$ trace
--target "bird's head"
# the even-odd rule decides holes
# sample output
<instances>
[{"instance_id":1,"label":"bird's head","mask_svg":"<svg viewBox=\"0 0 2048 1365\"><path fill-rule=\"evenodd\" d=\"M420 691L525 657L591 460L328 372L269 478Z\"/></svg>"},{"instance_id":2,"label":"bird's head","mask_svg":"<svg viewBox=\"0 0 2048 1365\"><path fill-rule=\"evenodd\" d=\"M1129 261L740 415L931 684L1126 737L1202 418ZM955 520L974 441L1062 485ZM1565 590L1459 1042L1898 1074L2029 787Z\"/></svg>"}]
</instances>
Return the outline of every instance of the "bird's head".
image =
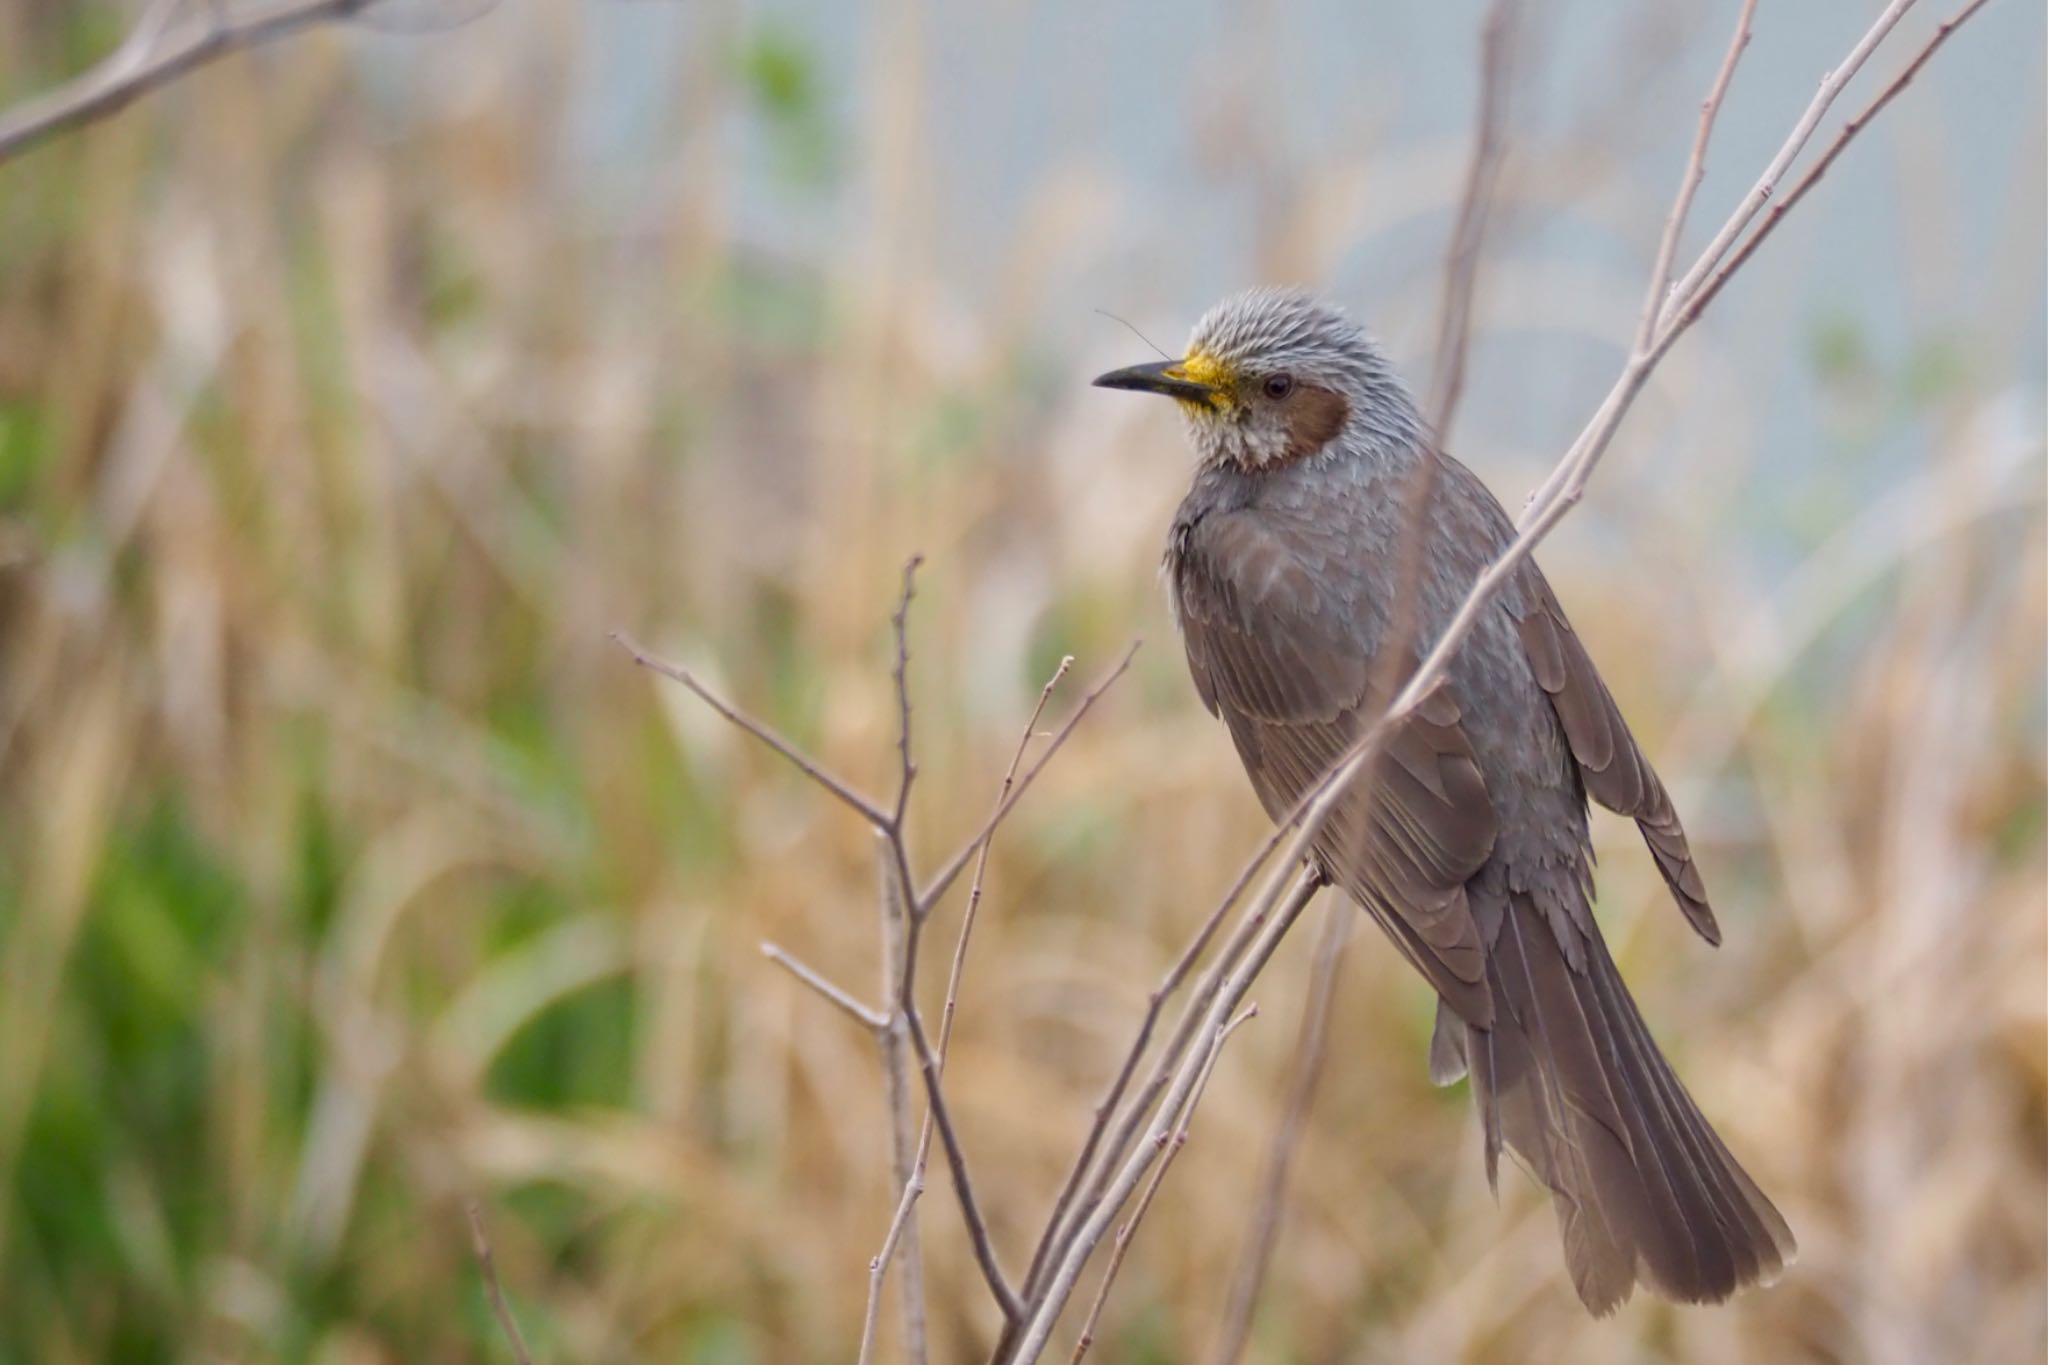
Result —
<instances>
[{"instance_id":1,"label":"bird's head","mask_svg":"<svg viewBox=\"0 0 2048 1365\"><path fill-rule=\"evenodd\" d=\"M1420 441L1421 423L1411 399L1366 332L1335 308L1294 289L1254 289L1212 307L1195 327L1184 357L1119 369L1094 379L1095 386L1161 394L1178 400L1199 455L1207 462L1232 464L1247 471L1269 469L1341 450L1406 452Z\"/></svg>"}]
</instances>

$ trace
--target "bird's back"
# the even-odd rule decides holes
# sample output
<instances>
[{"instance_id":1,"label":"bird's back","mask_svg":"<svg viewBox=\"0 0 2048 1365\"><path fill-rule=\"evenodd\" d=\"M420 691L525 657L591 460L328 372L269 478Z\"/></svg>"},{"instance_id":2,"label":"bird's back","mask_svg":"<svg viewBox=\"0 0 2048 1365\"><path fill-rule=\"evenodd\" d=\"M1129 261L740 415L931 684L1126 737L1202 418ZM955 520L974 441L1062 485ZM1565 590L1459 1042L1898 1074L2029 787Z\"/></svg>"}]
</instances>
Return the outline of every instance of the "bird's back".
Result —
<instances>
[{"instance_id":1,"label":"bird's back","mask_svg":"<svg viewBox=\"0 0 2048 1365\"><path fill-rule=\"evenodd\" d=\"M1295 640L1295 653L1344 658L1348 669L1398 688L1447 626L1471 587L1512 540L1513 523L1482 481L1454 458L1436 457L1425 540L1415 552L1406 541L1420 456L1397 465L1335 450L1315 460L1252 475L1214 465L1199 471L1176 516L1167 552L1167 574L1176 620L1186 625L1188 597L1212 585L1228 591L1249 626L1269 640ZM1529 560L1488 607L1450 665L1445 691L1460 703L1479 768L1503 816L1504 855L1553 859L1584 840L1585 804L1558 720L1531 670L1516 627L1539 569ZM1251 719L1205 693L1204 701L1239 734ZM1398 635L1408 642L1402 659L1390 662L1382 651ZM1275 792L1289 808L1301 792ZM1199 685L1204 665L1190 654ZM1184 645L1201 648L1183 629Z\"/></svg>"}]
</instances>

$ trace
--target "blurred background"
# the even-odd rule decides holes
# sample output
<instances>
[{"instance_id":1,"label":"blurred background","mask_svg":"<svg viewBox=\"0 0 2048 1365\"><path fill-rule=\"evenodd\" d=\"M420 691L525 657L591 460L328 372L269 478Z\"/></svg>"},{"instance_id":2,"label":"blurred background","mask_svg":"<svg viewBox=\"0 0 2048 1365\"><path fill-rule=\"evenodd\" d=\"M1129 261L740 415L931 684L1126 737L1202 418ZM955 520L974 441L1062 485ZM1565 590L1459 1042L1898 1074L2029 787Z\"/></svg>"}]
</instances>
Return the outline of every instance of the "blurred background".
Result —
<instances>
[{"instance_id":1,"label":"blurred background","mask_svg":"<svg viewBox=\"0 0 2048 1365\"><path fill-rule=\"evenodd\" d=\"M1004 1259L1018 1268L1150 988L1265 832L1228 742L1193 698L1155 577L1165 527L1190 471L1173 413L1084 383L1150 353L1109 311L1171 350L1219 295L1262 280L1313 284L1369 322L1419 387L1427 378L1442 255L1469 149L1481 5L940 3L391 0L360 22L233 57L0 168L0 1361L503 1360L461 1210L481 1199L513 1310L546 1360L850 1361L892 1196L880 1071L870 1038L759 956L772 938L865 995L879 994L871 840L842 808L607 641L629 628L877 792L893 777L887 615L905 557L928 557L912 616L919 752L913 852L929 868L980 823L1041 682L1072 653L1054 718L1138 636L1147 646L1001 833L958 1021L950 1093ZM1599 815L1602 920L1667 1052L1802 1241L1786 1281L1711 1312L1638 1301L1598 1324L1572 1298L1548 1205L1516 1170L1489 1196L1467 1094L1427 1083L1428 993L1370 932L1343 959L1329 1065L1248 1358L1256 1361L2017 1361L2048 1339L2048 904L2044 904L2043 11L2010 0L1965 27L1666 361L1544 565L1684 811L1728 939L1714 952L1690 936L1625 822ZM1737 7L1531 3L1456 452L1516 508L1611 384L1704 92ZM1105 1361L1195 1360L1209 1343L1286 1071L1324 904L1277 958L1117 1283L1096 1350ZM1749 185L1875 6L1766 4L1724 113L1682 264ZM56 85L114 49L136 11L104 0L0 0L0 107ZM922 1205L936 1360L980 1358L994 1323L939 1171ZM1915 11L1822 132L1870 97L1940 17ZM933 919L940 962L960 919L957 891Z\"/></svg>"}]
</instances>

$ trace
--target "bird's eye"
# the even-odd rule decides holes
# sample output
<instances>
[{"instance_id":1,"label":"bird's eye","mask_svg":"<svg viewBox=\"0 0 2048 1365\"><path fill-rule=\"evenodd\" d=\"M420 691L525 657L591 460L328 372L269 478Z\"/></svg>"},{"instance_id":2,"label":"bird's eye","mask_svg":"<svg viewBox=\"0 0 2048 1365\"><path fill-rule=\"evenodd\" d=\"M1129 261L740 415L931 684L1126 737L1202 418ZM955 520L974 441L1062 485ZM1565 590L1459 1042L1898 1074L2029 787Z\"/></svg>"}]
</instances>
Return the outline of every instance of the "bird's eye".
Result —
<instances>
[{"instance_id":1,"label":"bird's eye","mask_svg":"<svg viewBox=\"0 0 2048 1365\"><path fill-rule=\"evenodd\" d=\"M1278 373L1268 377L1263 383L1263 390L1267 397L1277 400L1287 398L1294 386L1294 381L1291 375L1284 373Z\"/></svg>"}]
</instances>

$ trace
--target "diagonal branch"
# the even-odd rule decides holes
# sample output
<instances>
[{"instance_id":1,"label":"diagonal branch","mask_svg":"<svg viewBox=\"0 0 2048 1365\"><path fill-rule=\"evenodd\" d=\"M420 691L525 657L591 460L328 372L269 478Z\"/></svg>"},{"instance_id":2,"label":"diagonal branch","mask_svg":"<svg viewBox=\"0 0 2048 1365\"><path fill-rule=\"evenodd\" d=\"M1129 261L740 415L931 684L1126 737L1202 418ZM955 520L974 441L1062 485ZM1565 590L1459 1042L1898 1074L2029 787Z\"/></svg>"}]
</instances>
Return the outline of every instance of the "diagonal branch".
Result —
<instances>
[{"instance_id":1,"label":"diagonal branch","mask_svg":"<svg viewBox=\"0 0 2048 1365\"><path fill-rule=\"evenodd\" d=\"M1053 735L1047 746L1017 780L1013 789L1002 799L977 833L965 844L926 882L915 903L915 913L920 917L927 914L969 864L1061 748L1096 702L1128 669L1143 641L1134 641L1117 664L1082 696L1074 711Z\"/></svg>"},{"instance_id":2,"label":"diagonal branch","mask_svg":"<svg viewBox=\"0 0 2048 1365\"><path fill-rule=\"evenodd\" d=\"M1531 500L1517 526L1517 535L1476 582L1430 652L1376 730L1404 718L1443 677L1452 658L1501 587L1563 516L1581 499L1589 478L1650 374L1681 333L1696 321L1712 298L1833 160L1964 21L1981 9L1985 0L1971 0L1936 32L1902 74L1859 118L1846 126L1821 162L1721 271L1697 281L1692 273L1675 288L1665 310L1668 320L1647 349L1634 349L1615 383L1589 423ZM1832 89L1861 65L1871 47L1895 22L1905 0L1888 8L1842 66L1824 83L1822 108L1833 99ZM1360 754L1356 752L1342 764L1335 787L1345 786L1362 769ZM1754 213L1746 201L1729 223L1746 223ZM1787 146L1803 146L1812 129L1804 128ZM1774 187L1778 175L1769 173L1761 184ZM1354 747L1362 751L1370 737Z\"/></svg>"},{"instance_id":3,"label":"diagonal branch","mask_svg":"<svg viewBox=\"0 0 2048 1365\"><path fill-rule=\"evenodd\" d=\"M1848 121L1820 157L1790 192L1779 200L1764 221L1725 264L1713 273L1670 323L1663 345L1667 348L1698 316L1792 209L1812 189L1849 144L1913 79L1955 31L1986 4L1988 0L1972 0L1940 24L1912 60L1863 110Z\"/></svg>"},{"instance_id":4,"label":"diagonal branch","mask_svg":"<svg viewBox=\"0 0 2048 1365\"><path fill-rule=\"evenodd\" d=\"M824 768L772 728L715 693L687 669L652 656L629 635L616 629L610 635L632 658L636 664L684 686L725 719L760 740L878 829L887 829L890 823L889 813Z\"/></svg>"},{"instance_id":5,"label":"diagonal branch","mask_svg":"<svg viewBox=\"0 0 2048 1365\"><path fill-rule=\"evenodd\" d=\"M1309 804L1306 797L1272 831L1242 867L1237 877L1149 996L1139 1030L1102 1099L1094 1107L1092 1124L1052 1208L1026 1277L1027 1297L1039 1288L1048 1258L1071 1232L1071 1214L1085 1182L1098 1171L1097 1153L1106 1150L1112 1165L1129 1146L1154 1100L1170 1081L1175 1064L1191 1042L1204 1010L1221 983L1228 965L1237 961L1257 927L1257 916L1248 916L1218 955L1218 959L1185 1006L1179 1024L1135 1103L1121 1110L1123 1097L1149 1046L1167 1000L1180 988L1252 881L1290 835ZM1119 1112L1125 1117L1106 1149L1101 1146Z\"/></svg>"},{"instance_id":6,"label":"diagonal branch","mask_svg":"<svg viewBox=\"0 0 2048 1365\"><path fill-rule=\"evenodd\" d=\"M1278 1234L1294 1155L1310 1116L1323 1070L1336 983L1355 911L1348 902L1329 905L1323 941L1319 944L1307 1000L1303 1007L1293 1065L1281 1117L1269 1141L1259 1187L1240 1254L1239 1267L1227 1301L1212 1361L1227 1365L1241 1358Z\"/></svg>"},{"instance_id":7,"label":"diagonal branch","mask_svg":"<svg viewBox=\"0 0 2048 1365\"><path fill-rule=\"evenodd\" d=\"M1892 0L1842 62L1824 76L1813 99L1761 176L1662 305L1658 325L1665 326L1685 302L1696 296L1704 282L1770 197L1837 97L1916 0Z\"/></svg>"},{"instance_id":8,"label":"diagonal branch","mask_svg":"<svg viewBox=\"0 0 2048 1365\"><path fill-rule=\"evenodd\" d=\"M1093 1204L1057 1258L1049 1264L1045 1286L1033 1301L1011 1361L1036 1361L1089 1256L1122 1206L1168 1143L1202 1073L1207 1056L1198 1053L1183 1061L1157 1110L1147 1141L1138 1144L1121 1165L1099 1201ZM1305 866L1271 881L1253 917L1262 927L1243 958L1228 975L1205 1014L1204 1031L1212 1034L1227 1022L1292 925L1324 884L1320 872Z\"/></svg>"},{"instance_id":9,"label":"diagonal branch","mask_svg":"<svg viewBox=\"0 0 2048 1365\"><path fill-rule=\"evenodd\" d=\"M279 0L230 13L210 5L205 17L174 29L171 21L184 0L155 0L126 40L109 57L64 85L0 113L0 162L7 161L57 133L112 115L138 98L233 51L254 47L325 22L343 21L363 13L379 0Z\"/></svg>"},{"instance_id":10,"label":"diagonal branch","mask_svg":"<svg viewBox=\"0 0 2048 1365\"><path fill-rule=\"evenodd\" d=\"M876 1332L879 1321L882 1290L887 1269L911 1221L912 1211L924 1188L923 1155L904 1186L881 1247L869 1266L870 1281L862 1334L858 1365L868 1365L872 1358ZM928 1115L925 1132L929 1135L930 1127Z\"/></svg>"},{"instance_id":11,"label":"diagonal branch","mask_svg":"<svg viewBox=\"0 0 2048 1365\"><path fill-rule=\"evenodd\" d=\"M1451 423L1463 389L1470 338L1470 324L1481 250L1506 149L1506 115L1510 85L1509 70L1519 6L1511 0L1493 0L1481 29L1481 71L1477 134L1447 258L1430 394L1423 410L1439 450L1448 445Z\"/></svg>"},{"instance_id":12,"label":"diagonal branch","mask_svg":"<svg viewBox=\"0 0 2048 1365\"><path fill-rule=\"evenodd\" d=\"M968 1171L964 1150L943 1098L938 1061L927 1036L920 1015L907 1009L904 1017L924 1078L930 1113L939 1133L976 1261L1007 1322L1016 1320L1022 1314L1022 1305L1001 1268Z\"/></svg>"},{"instance_id":13,"label":"diagonal branch","mask_svg":"<svg viewBox=\"0 0 2048 1365\"><path fill-rule=\"evenodd\" d=\"M1635 345L1637 350L1646 349L1651 343L1661 314L1677 247L1695 195L1704 175L1706 153L1714 124L1727 93L1737 64L1750 39L1757 0L1743 0L1735 31L1715 79L1702 104L1698 126L1677 196L1667 217L1650 276Z\"/></svg>"},{"instance_id":14,"label":"diagonal branch","mask_svg":"<svg viewBox=\"0 0 2048 1365\"><path fill-rule=\"evenodd\" d=\"M889 1027L889 1016L864 1004L850 993L775 943L764 941L760 946L763 956L781 967L869 1030L879 1033Z\"/></svg>"},{"instance_id":15,"label":"diagonal branch","mask_svg":"<svg viewBox=\"0 0 2048 1365\"><path fill-rule=\"evenodd\" d=\"M1113 1283L1124 1260L1138 1225L1142 1221L1174 1160L1186 1144L1193 1118L1226 1042L1238 1028L1259 1014L1257 1002L1253 1002L1215 1032L1205 1052L1203 1067L1163 1155L1134 1206L1130 1218L1120 1225L1113 1239L1111 1255L1071 1357L1069 1365L1078 1365L1094 1342L1094 1332Z\"/></svg>"},{"instance_id":16,"label":"diagonal branch","mask_svg":"<svg viewBox=\"0 0 2048 1365\"><path fill-rule=\"evenodd\" d=\"M958 991L973 930L982 898L992 839L980 839L962 922L948 976L937 1047L938 1062L943 1069L955 1019ZM1071 668L1075 658L1066 654L1043 686L1001 783L996 804L997 812L1002 810L1016 784L1017 773L1053 691Z\"/></svg>"},{"instance_id":17,"label":"diagonal branch","mask_svg":"<svg viewBox=\"0 0 2048 1365\"><path fill-rule=\"evenodd\" d=\"M517 1365L534 1365L521 1332L505 1298L496 1269L495 1259L478 1200L470 1199L464 1206L470 1229L473 1251L477 1259L490 1308L507 1340Z\"/></svg>"}]
</instances>

